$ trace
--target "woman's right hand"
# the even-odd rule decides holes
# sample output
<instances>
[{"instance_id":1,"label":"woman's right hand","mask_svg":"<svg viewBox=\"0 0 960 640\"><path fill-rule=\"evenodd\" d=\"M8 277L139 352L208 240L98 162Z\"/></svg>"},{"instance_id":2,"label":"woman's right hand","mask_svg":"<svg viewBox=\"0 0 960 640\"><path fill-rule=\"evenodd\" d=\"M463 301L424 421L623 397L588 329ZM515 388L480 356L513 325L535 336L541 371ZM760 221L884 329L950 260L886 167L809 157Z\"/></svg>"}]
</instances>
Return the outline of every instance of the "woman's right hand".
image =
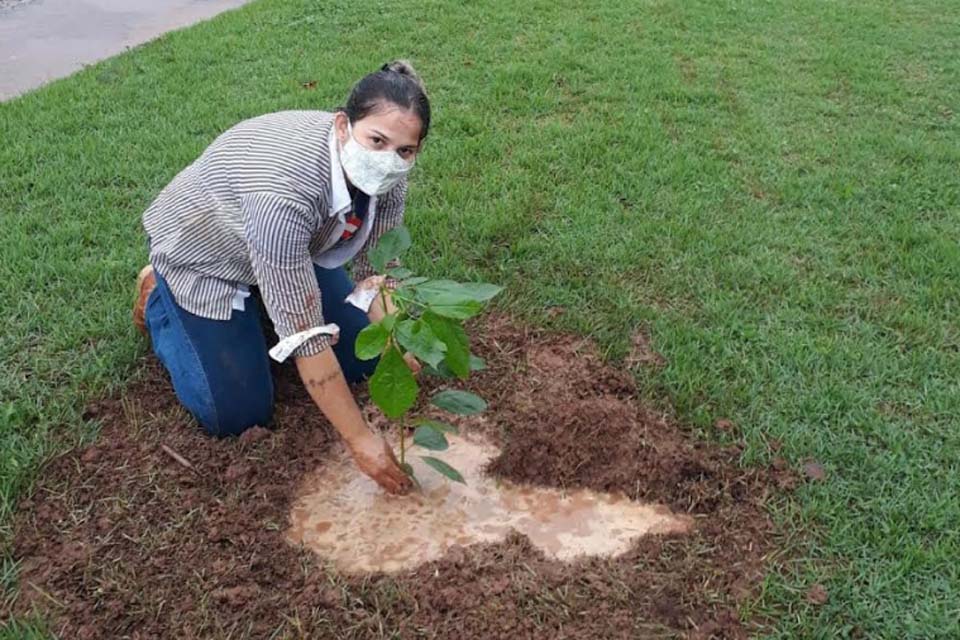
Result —
<instances>
[{"instance_id":1,"label":"woman's right hand","mask_svg":"<svg viewBox=\"0 0 960 640\"><path fill-rule=\"evenodd\" d=\"M348 448L351 453L358 468L375 481L387 492L393 494L403 494L408 492L412 484L410 478L401 468L391 448L384 438L369 429L366 434L362 435L347 443Z\"/></svg>"},{"instance_id":2,"label":"woman's right hand","mask_svg":"<svg viewBox=\"0 0 960 640\"><path fill-rule=\"evenodd\" d=\"M412 483L395 458L392 449L381 436L367 425L344 378L333 350L328 348L315 355L296 358L296 364L305 386L320 410L343 438L359 469L374 480L389 493L400 494L408 491Z\"/></svg>"}]
</instances>

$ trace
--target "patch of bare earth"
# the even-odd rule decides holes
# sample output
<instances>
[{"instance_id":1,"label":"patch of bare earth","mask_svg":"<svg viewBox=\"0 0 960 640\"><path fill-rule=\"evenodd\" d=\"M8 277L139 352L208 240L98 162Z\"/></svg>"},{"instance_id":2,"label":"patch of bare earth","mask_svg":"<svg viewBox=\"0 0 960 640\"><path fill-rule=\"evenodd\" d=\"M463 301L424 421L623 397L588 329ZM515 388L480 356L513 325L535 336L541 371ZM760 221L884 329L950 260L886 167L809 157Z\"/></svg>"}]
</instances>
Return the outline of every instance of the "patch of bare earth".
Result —
<instances>
[{"instance_id":1,"label":"patch of bare earth","mask_svg":"<svg viewBox=\"0 0 960 640\"><path fill-rule=\"evenodd\" d=\"M476 349L490 365L468 384L487 398L491 408L484 417L463 421L463 428L483 430L500 442L503 454L490 464L495 476L541 485L625 492L630 498L662 503L696 518L691 534L643 536L627 555L565 563L544 558L526 539L515 535L502 544L451 549L442 559L398 575L342 576L310 552L291 547L284 539L290 505L303 474L323 465L334 436L288 368L278 371L278 406L274 430L222 442L206 438L181 409L157 364L121 398L108 399L89 409L104 425L96 444L53 460L17 515L14 553L22 561L19 596L10 613L40 612L62 638L245 637L556 638L745 637L752 623L738 619L738 604L754 595L775 551L775 532L763 506L771 494L793 482L783 471L739 468L739 449L697 441L679 426L637 404L631 374L604 365L590 342L573 337L541 334L516 327L505 317L490 317L474 328Z\"/></svg>"}]
</instances>

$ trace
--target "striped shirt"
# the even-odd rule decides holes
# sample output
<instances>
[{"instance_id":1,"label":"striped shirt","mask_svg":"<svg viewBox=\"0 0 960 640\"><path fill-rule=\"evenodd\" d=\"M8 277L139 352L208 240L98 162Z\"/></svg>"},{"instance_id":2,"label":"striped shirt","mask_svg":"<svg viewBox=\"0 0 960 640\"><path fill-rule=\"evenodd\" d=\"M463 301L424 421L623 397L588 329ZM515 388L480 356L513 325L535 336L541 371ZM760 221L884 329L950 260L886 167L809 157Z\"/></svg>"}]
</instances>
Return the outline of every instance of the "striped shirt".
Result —
<instances>
[{"instance_id":1,"label":"striped shirt","mask_svg":"<svg viewBox=\"0 0 960 640\"><path fill-rule=\"evenodd\" d=\"M334 114L317 111L289 111L264 115L237 124L218 137L195 162L178 174L142 215L150 246L150 262L167 282L177 303L188 312L210 319L227 320L231 316L233 299L248 286L258 285L264 305L281 339L325 323L313 264L333 268L356 256L352 275L357 282L374 273L366 254L382 234L402 222L407 186L406 180L383 196L372 198L361 228L348 240L341 240L353 207L340 165L333 128ZM316 335L292 352L296 356L314 355L329 346L330 336Z\"/></svg>"}]
</instances>

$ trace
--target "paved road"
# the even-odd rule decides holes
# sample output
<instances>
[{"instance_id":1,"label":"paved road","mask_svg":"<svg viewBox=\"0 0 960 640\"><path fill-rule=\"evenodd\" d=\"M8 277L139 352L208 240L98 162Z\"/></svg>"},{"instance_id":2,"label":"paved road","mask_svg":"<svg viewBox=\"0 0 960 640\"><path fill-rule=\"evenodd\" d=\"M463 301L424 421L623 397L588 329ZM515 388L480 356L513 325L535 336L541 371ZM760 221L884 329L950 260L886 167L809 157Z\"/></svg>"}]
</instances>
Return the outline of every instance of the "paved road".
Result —
<instances>
[{"instance_id":1,"label":"paved road","mask_svg":"<svg viewBox=\"0 0 960 640\"><path fill-rule=\"evenodd\" d=\"M250 0L0 0L0 100L7 99L54 79L68 75L85 65L120 53L126 48L145 42L167 31L189 25L246 3Z\"/></svg>"}]
</instances>

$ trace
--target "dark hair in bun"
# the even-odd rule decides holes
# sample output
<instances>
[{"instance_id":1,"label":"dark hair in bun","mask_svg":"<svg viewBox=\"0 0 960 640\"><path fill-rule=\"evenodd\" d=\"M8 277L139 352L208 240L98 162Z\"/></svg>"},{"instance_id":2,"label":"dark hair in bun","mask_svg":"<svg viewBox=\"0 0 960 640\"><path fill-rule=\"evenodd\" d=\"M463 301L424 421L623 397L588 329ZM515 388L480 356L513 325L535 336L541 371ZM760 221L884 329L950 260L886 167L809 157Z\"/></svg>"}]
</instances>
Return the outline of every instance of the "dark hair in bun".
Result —
<instances>
[{"instance_id":1,"label":"dark hair in bun","mask_svg":"<svg viewBox=\"0 0 960 640\"><path fill-rule=\"evenodd\" d=\"M421 121L420 141L424 139L429 131L431 111L425 87L420 77L409 62L404 60L396 60L383 65L381 69L362 78L353 88L348 98L346 106L343 110L351 123L355 122L380 109L385 105L391 104L415 113Z\"/></svg>"}]
</instances>

